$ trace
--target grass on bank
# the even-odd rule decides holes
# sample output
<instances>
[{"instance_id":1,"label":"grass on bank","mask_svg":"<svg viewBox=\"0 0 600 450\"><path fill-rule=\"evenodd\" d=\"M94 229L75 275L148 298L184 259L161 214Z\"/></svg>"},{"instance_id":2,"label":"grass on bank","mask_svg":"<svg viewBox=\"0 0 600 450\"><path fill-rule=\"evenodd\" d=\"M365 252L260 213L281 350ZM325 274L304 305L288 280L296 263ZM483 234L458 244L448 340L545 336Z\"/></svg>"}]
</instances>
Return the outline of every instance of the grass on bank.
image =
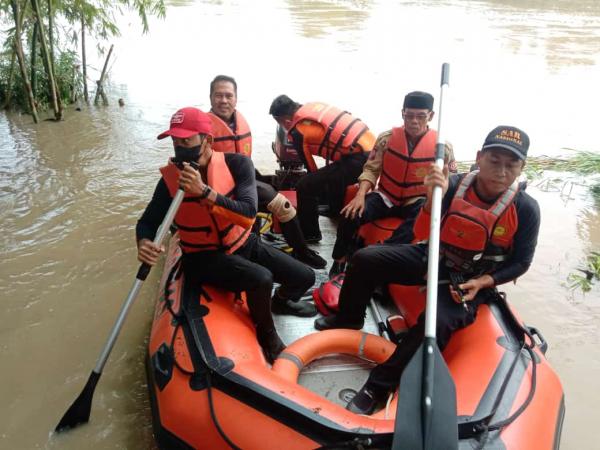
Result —
<instances>
[{"instance_id":1,"label":"grass on bank","mask_svg":"<svg viewBox=\"0 0 600 450\"><path fill-rule=\"evenodd\" d=\"M529 180L540 178L546 169L558 172L566 172L575 173L584 176L600 175L600 154L590 152L574 150L574 155L569 158L562 158L536 157L528 158L525 172ZM600 281L600 252L592 251L586 258L584 268L580 268L576 271L570 273L567 277L567 284L570 290L581 290L584 294L590 292L594 283ZM590 185L590 191L597 204L600 204L600 181L596 181L595 184Z\"/></svg>"},{"instance_id":2,"label":"grass on bank","mask_svg":"<svg viewBox=\"0 0 600 450\"><path fill-rule=\"evenodd\" d=\"M534 179L542 175L545 170L550 170L560 172L570 172L585 175L589 175L600 174L600 153L567 149L573 151L574 155L569 158L564 157L558 158L554 158L546 156L528 157L524 172L529 179ZM465 161L457 163L459 172L470 170L475 161Z\"/></svg>"},{"instance_id":3,"label":"grass on bank","mask_svg":"<svg viewBox=\"0 0 600 450\"><path fill-rule=\"evenodd\" d=\"M569 158L550 158L545 156L528 158L526 166L526 172L528 177L535 178L536 175L540 175L543 171L548 170L563 172L571 172L583 175L589 175L600 174L600 153L596 153L585 151L575 151L574 155Z\"/></svg>"}]
</instances>

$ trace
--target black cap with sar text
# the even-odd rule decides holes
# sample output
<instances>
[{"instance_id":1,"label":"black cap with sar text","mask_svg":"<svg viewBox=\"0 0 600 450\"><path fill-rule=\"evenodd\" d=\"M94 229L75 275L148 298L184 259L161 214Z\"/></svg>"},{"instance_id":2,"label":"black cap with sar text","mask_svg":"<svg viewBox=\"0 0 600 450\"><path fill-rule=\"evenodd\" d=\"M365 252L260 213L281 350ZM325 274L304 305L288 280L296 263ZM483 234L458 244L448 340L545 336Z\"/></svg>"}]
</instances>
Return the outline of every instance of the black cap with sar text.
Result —
<instances>
[{"instance_id":1,"label":"black cap with sar text","mask_svg":"<svg viewBox=\"0 0 600 450\"><path fill-rule=\"evenodd\" d=\"M487 136L482 146L482 150L497 148L508 150L515 154L520 159L525 161L530 142L528 135L523 131L518 128L511 126L498 126L491 131Z\"/></svg>"}]
</instances>

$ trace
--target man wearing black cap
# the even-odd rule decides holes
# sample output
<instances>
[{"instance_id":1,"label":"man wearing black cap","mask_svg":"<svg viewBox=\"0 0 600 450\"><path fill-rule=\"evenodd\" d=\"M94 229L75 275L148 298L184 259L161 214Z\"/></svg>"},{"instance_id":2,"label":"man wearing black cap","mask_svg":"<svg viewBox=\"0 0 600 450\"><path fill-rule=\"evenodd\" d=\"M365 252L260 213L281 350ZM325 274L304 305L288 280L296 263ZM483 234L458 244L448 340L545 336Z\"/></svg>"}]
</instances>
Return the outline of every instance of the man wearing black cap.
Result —
<instances>
[{"instance_id":1,"label":"man wearing black cap","mask_svg":"<svg viewBox=\"0 0 600 450\"><path fill-rule=\"evenodd\" d=\"M340 294L340 312L327 324L329 328L362 328L366 307L376 285L387 283L396 283L408 285L424 284L427 273L429 226L433 187L440 186L444 192L440 236L440 285L438 291L436 335L440 351L445 348L453 332L474 322L479 305L497 297L496 286L516 279L527 271L533 259L540 223L540 213L538 203L519 187L518 180L525 163L529 142L526 132L511 126L499 126L490 132L476 158L479 171L448 176L448 169L441 170L434 163L423 180L428 189L427 198L412 226L416 244L386 244L364 248L355 253ZM367 382L349 404L347 409L362 414L371 414L379 402L397 387L401 374L422 341L424 333L424 314L421 314L416 325L409 330L388 360L373 369Z\"/></svg>"},{"instance_id":2,"label":"man wearing black cap","mask_svg":"<svg viewBox=\"0 0 600 450\"><path fill-rule=\"evenodd\" d=\"M158 140L170 136L173 141L175 156L166 167L161 168L162 178L158 183L153 196L136 227L139 260L153 266L163 249L154 245L152 240L170 205L172 199L180 186L187 193L175 217L183 259L183 268L187 279L199 284L209 284L234 292L246 291L248 307L257 332L257 338L268 361L272 362L285 346L277 334L271 313L271 295L274 281L281 284L273 301L290 303L297 303L306 290L314 284L315 274L310 268L281 251L262 243L257 235L250 232L257 212L257 196L254 168L250 159L240 154L216 152L210 147L213 141L211 120L207 114L196 108L181 108L172 116L169 129L159 135ZM306 310L285 305L288 314L298 314Z\"/></svg>"},{"instance_id":3,"label":"man wearing black cap","mask_svg":"<svg viewBox=\"0 0 600 450\"><path fill-rule=\"evenodd\" d=\"M405 95L402 113L404 125L380 134L359 179L359 188L357 194L341 211L344 218L338 226L337 236L332 255L334 262L330 271L330 278L345 270L345 262L360 245L357 236L358 227L381 218L396 217L407 220L415 217L426 194L423 180L430 163L434 161L437 133L428 126L434 115L433 108L434 99L430 93L415 91ZM451 171L455 173L455 163L451 145L446 143L447 162ZM405 243L410 241L410 236L401 238Z\"/></svg>"},{"instance_id":4,"label":"man wearing black cap","mask_svg":"<svg viewBox=\"0 0 600 450\"><path fill-rule=\"evenodd\" d=\"M298 219L306 241L311 243L320 241L322 236L319 225L318 200L325 200L329 205L331 214L337 215L342 208L346 187L355 184L376 138L366 124L346 111L321 102L312 102L301 105L285 95L281 95L274 99L270 107L269 113L288 133L288 137L309 172L299 180L296 186ZM318 156L326 159L326 165L318 169L313 156Z\"/></svg>"}]
</instances>

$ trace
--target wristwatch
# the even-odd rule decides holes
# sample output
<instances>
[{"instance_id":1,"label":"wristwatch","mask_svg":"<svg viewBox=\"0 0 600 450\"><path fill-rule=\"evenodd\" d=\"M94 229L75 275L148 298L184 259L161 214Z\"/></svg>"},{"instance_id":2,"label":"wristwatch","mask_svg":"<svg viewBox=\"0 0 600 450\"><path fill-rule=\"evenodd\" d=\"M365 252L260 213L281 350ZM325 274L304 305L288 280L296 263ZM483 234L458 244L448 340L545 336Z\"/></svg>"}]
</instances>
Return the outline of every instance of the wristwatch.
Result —
<instances>
[{"instance_id":1,"label":"wristwatch","mask_svg":"<svg viewBox=\"0 0 600 450\"><path fill-rule=\"evenodd\" d=\"M206 185L205 184L202 192L199 196L200 199L204 199L207 198L211 191L211 190L210 186Z\"/></svg>"}]
</instances>

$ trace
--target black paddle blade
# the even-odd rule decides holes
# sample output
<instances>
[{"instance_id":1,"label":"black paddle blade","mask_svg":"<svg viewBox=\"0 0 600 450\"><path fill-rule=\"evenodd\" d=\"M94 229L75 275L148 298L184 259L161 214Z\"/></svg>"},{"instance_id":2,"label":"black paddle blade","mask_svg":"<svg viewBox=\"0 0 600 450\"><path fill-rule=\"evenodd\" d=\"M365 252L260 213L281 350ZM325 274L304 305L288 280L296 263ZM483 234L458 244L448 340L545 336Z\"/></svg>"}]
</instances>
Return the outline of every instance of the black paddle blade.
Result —
<instances>
[{"instance_id":1,"label":"black paddle blade","mask_svg":"<svg viewBox=\"0 0 600 450\"><path fill-rule=\"evenodd\" d=\"M433 344L433 393L427 428L428 432L424 432L425 428L422 397L423 381L423 361L425 344L422 344L412 358L401 377L399 398L396 415L394 435L392 446L392 450L436 450L440 449L449 450L458 449L458 433L455 386L444 360L437 346Z\"/></svg>"},{"instance_id":2,"label":"black paddle blade","mask_svg":"<svg viewBox=\"0 0 600 450\"><path fill-rule=\"evenodd\" d=\"M57 426L54 431L59 432L74 428L80 424L87 423L89 419L94 391L101 374L92 371L88 380L83 390L66 412Z\"/></svg>"}]
</instances>

